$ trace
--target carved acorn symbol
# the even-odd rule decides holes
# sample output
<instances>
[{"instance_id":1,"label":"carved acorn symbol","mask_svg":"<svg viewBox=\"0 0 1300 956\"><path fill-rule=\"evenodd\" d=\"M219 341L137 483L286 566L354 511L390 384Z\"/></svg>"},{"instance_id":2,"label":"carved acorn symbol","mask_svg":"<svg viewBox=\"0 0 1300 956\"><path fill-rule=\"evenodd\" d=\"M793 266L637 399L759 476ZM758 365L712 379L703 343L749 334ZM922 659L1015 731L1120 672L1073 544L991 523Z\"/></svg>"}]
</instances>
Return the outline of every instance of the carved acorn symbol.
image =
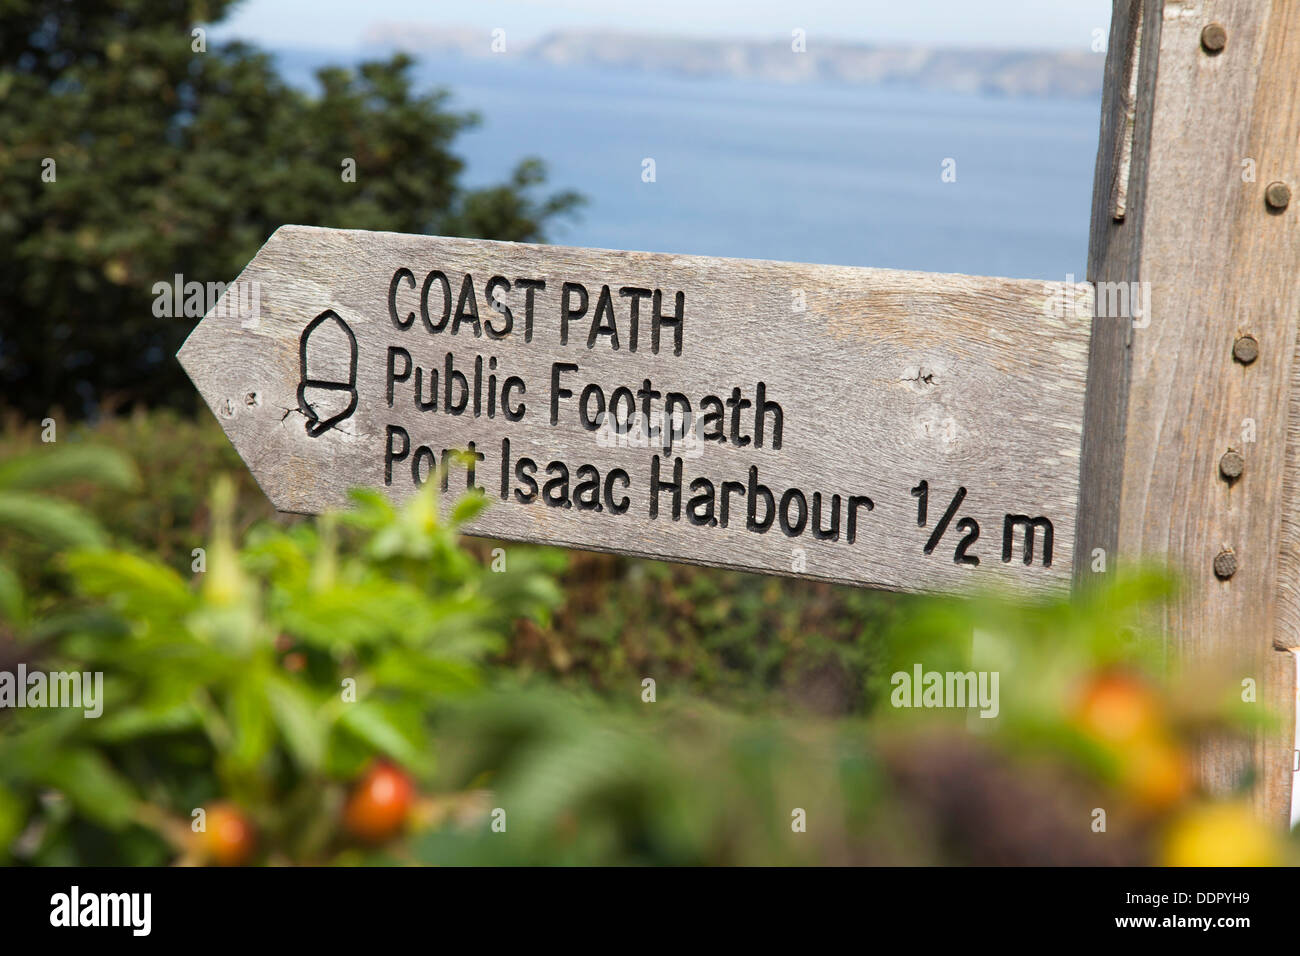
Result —
<instances>
[{"instance_id":1,"label":"carved acorn symbol","mask_svg":"<svg viewBox=\"0 0 1300 956\"><path fill-rule=\"evenodd\" d=\"M297 393L300 410L306 418L306 430L309 436L317 437L354 412L358 398L356 387L357 349L355 337L349 326L332 310L325 310L305 327L300 337L300 368L301 378Z\"/></svg>"}]
</instances>

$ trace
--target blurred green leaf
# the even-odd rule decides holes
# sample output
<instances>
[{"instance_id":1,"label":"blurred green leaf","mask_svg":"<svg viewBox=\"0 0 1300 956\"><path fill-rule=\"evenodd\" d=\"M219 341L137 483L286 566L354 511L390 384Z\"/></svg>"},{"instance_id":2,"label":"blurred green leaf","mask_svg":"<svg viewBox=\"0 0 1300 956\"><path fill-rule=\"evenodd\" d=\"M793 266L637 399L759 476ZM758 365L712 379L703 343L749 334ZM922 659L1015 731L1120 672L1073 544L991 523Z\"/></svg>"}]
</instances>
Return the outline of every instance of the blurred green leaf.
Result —
<instances>
[{"instance_id":1,"label":"blurred green leaf","mask_svg":"<svg viewBox=\"0 0 1300 956\"><path fill-rule=\"evenodd\" d=\"M25 617L25 603L21 584L15 572L6 561L0 559L0 620L18 621Z\"/></svg>"},{"instance_id":2,"label":"blurred green leaf","mask_svg":"<svg viewBox=\"0 0 1300 956\"><path fill-rule=\"evenodd\" d=\"M137 799L128 782L98 753L89 749L78 748L49 754L41 776L47 783L65 794L81 812L91 819L113 829L119 829L131 822Z\"/></svg>"},{"instance_id":3,"label":"blurred green leaf","mask_svg":"<svg viewBox=\"0 0 1300 956\"><path fill-rule=\"evenodd\" d=\"M142 702L128 709L107 714L101 719L95 729L96 738L104 741L119 742L152 735L174 733L198 728L200 724L197 713L189 703L169 703L151 704Z\"/></svg>"},{"instance_id":4,"label":"blurred green leaf","mask_svg":"<svg viewBox=\"0 0 1300 956\"><path fill-rule=\"evenodd\" d=\"M339 721L341 726L382 753L409 767L427 769L431 756L421 750L422 734L418 725L410 713L400 713L390 706L366 701L361 701L345 706Z\"/></svg>"},{"instance_id":5,"label":"blurred green leaf","mask_svg":"<svg viewBox=\"0 0 1300 956\"><path fill-rule=\"evenodd\" d=\"M97 547L105 543L105 536L95 520L80 507L34 493L14 491L0 491L0 528L20 532L52 548L64 546Z\"/></svg>"},{"instance_id":6,"label":"blurred green leaf","mask_svg":"<svg viewBox=\"0 0 1300 956\"><path fill-rule=\"evenodd\" d=\"M454 505L451 518L454 523L459 524L469 521L481 514L488 504L488 499L479 489L475 489L475 493L466 494L459 498Z\"/></svg>"},{"instance_id":7,"label":"blurred green leaf","mask_svg":"<svg viewBox=\"0 0 1300 956\"><path fill-rule=\"evenodd\" d=\"M26 821L26 807L24 801L14 794L0 786L0 862L8 858L11 845L22 831Z\"/></svg>"},{"instance_id":8,"label":"blurred green leaf","mask_svg":"<svg viewBox=\"0 0 1300 956\"><path fill-rule=\"evenodd\" d=\"M67 482L88 482L107 487L123 490L134 490L138 487L139 476L134 465L127 456L110 447L86 445L60 445L49 446L49 450L20 455L0 463L0 488L9 491L44 491Z\"/></svg>"},{"instance_id":9,"label":"blurred green leaf","mask_svg":"<svg viewBox=\"0 0 1300 956\"><path fill-rule=\"evenodd\" d=\"M225 714L226 723L231 732L231 745L222 755L238 771L247 771L257 767L268 755L273 742L272 714L267 705L267 688L263 675L255 672L246 675L229 689Z\"/></svg>"},{"instance_id":10,"label":"blurred green leaf","mask_svg":"<svg viewBox=\"0 0 1300 956\"><path fill-rule=\"evenodd\" d=\"M328 726L322 719L319 711L301 688L285 679L273 678L267 682L266 689L273 716L290 752L301 767L311 773L319 770L323 760L328 732Z\"/></svg>"},{"instance_id":11,"label":"blurred green leaf","mask_svg":"<svg viewBox=\"0 0 1300 956\"><path fill-rule=\"evenodd\" d=\"M80 550L66 555L66 566L82 593L107 600L131 619L158 619L171 622L181 617L195 605L195 598L188 586L175 571L155 561L120 551L94 551Z\"/></svg>"}]
</instances>

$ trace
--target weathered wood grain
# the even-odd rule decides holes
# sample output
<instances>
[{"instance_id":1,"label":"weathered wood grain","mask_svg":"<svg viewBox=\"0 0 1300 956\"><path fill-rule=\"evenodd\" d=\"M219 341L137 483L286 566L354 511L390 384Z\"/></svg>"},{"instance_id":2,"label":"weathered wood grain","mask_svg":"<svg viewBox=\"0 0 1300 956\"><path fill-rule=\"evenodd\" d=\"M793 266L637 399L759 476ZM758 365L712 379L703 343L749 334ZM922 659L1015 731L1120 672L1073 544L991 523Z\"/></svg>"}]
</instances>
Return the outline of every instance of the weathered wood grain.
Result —
<instances>
[{"instance_id":1,"label":"weathered wood grain","mask_svg":"<svg viewBox=\"0 0 1300 956\"><path fill-rule=\"evenodd\" d=\"M1136 325L1122 318L1096 318L1091 348L1077 562L1081 581L1092 573L1088 557L1096 547L1122 556L1162 559L1183 573L1187 590L1159 623L1178 658L1189 664L1219 661L1229 673L1261 682L1261 698L1290 724L1294 703L1289 664L1272 648L1296 645L1300 622L1300 364L1296 360L1300 246L1296 206L1280 214L1266 207L1264 189L1276 179L1296 185L1300 146L1300 113L1293 85L1300 66L1300 6L1285 0L1117 0L1112 28L1097 175L1098 192L1115 180L1116 141L1123 136L1124 65L1132 60L1128 43L1141 43L1125 218L1116 222L1111 205L1095 195L1089 275L1094 282L1149 282L1150 308ZM1220 793L1234 788L1252 764L1262 773L1256 794L1261 810L1280 820L1289 808L1291 745L1283 735L1270 735L1253 748L1219 743L1205 752L1201 776ZM1245 333L1259 339L1259 358L1248 365L1233 360L1234 340ZM1227 46L1215 56L1202 48L1202 30L1214 21L1226 28ZM1245 457L1245 470L1234 482L1220 475L1220 457L1231 449ZM1215 575L1214 556L1231 549L1240 569L1225 580ZM1130 30L1140 10L1141 31Z\"/></svg>"},{"instance_id":2,"label":"weathered wood grain","mask_svg":"<svg viewBox=\"0 0 1300 956\"><path fill-rule=\"evenodd\" d=\"M397 500L415 491L410 466L420 444L436 452L473 445L482 456L474 477L492 503L470 528L476 534L905 590L953 590L998 583L1036 593L1068 586L1072 561L1091 297L1085 285L582 249L287 226L275 233L237 281L259 284L257 320L226 314L221 301L194 331L178 356L270 499L282 511L311 512L342 504L351 486L383 486ZM754 432L752 407L733 436L729 407L724 442L700 441L666 455L661 447L619 447L610 430L588 431L577 418L585 384L598 383L608 401L618 385L637 391L648 378L657 392L687 395L697 416L703 395L756 397L757 384L782 408L782 445L773 448L772 420L763 447L733 442ZM649 515L649 484L656 454L666 483L680 455L685 485L698 478L747 483L751 466L779 502L787 488L823 496L822 526L829 529L833 495L840 499L839 540L819 540L808 527L791 536L776 522L764 533L746 529L744 495L732 497L729 527L697 526L685 516L692 489L683 487L682 517L671 520L671 495L661 492L659 516ZM442 389L448 352L457 371L472 372L476 356L497 358L497 382L516 374L527 384L523 419L472 415L416 409L413 380L395 382L393 406L388 403L389 347L403 348L425 377L438 368ZM299 401L301 334L324 310L333 310L355 335L357 406L346 418L312 436ZM512 476L506 501L499 497L503 438L515 463L525 456L537 462L539 484L549 461L594 465L603 479L619 467L627 474L628 512L594 511L519 502ZM501 275L513 284L500 298L512 311L516 329L505 338L474 337L471 324L431 334L420 315L420 288L432 269L445 273L455 299L471 274L480 316L505 325L484 296L485 280ZM624 286L662 290L662 310L671 314L676 292L683 295L683 342L680 356L665 324L659 353L651 352L651 300L640 300L638 348L631 351L630 300L618 294ZM1048 518L1054 531L1051 564L1045 567L1040 529L1032 565L1023 562L1023 525L1013 529L1014 554L1003 560L1007 514ZM348 380L347 343L328 321L308 378ZM584 285L590 305L561 344L562 287L568 281ZM605 334L587 342L602 286L608 286L620 348ZM388 426L404 428L412 450L385 478ZM532 341L520 335L524 300L516 279L545 280L535 293ZM551 373L556 362L577 364L560 382L573 391L550 422ZM966 495L931 554L924 547L961 487ZM847 542L848 496L870 497L873 508L857 507L855 541ZM958 544L973 530L966 519L977 520L980 533L965 553L979 564L956 562ZM440 280L433 279L429 320L436 326L444 308ZM929 486L927 526L919 527L917 485ZM389 291L400 268L395 307L405 331L390 316ZM319 405L340 407L347 393L324 391ZM468 475L458 465L450 488L465 487ZM789 525L797 527L798 502L791 498Z\"/></svg>"},{"instance_id":3,"label":"weathered wood grain","mask_svg":"<svg viewBox=\"0 0 1300 956\"><path fill-rule=\"evenodd\" d=\"M1130 3L1127 9L1115 19L1124 29L1124 42L1120 48L1124 54L1121 73L1112 95L1118 95L1119 101L1117 119L1121 125L1111 138L1114 152L1110 159L1111 179L1111 215L1116 221L1124 219L1127 211L1128 191L1136 132L1136 112L1138 85L1140 78L1143 10L1141 3Z\"/></svg>"}]
</instances>

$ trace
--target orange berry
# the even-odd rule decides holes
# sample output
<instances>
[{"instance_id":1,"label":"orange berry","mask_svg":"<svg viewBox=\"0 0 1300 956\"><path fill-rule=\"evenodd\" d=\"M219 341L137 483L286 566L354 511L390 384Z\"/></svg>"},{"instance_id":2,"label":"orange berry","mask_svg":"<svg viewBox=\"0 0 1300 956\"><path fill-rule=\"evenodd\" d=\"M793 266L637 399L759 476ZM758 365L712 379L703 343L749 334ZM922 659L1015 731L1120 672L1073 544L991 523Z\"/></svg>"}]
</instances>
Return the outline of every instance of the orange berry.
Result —
<instances>
[{"instance_id":1,"label":"orange berry","mask_svg":"<svg viewBox=\"0 0 1300 956\"><path fill-rule=\"evenodd\" d=\"M205 829L200 835L201 849L210 861L222 866L238 866L248 861L253 854L256 844L255 832L251 823L240 809L233 804L223 802L210 807L205 813Z\"/></svg>"},{"instance_id":2,"label":"orange berry","mask_svg":"<svg viewBox=\"0 0 1300 956\"><path fill-rule=\"evenodd\" d=\"M390 839L402 830L413 806L415 791L413 781L402 769L386 761L380 761L371 766L356 784L344 808L343 821L346 830L354 836L366 842L377 843Z\"/></svg>"},{"instance_id":3,"label":"orange berry","mask_svg":"<svg viewBox=\"0 0 1300 956\"><path fill-rule=\"evenodd\" d=\"M1173 743L1163 738L1153 738L1134 741L1125 745L1121 753L1122 764L1121 783L1141 809L1156 811L1167 809L1182 800L1191 789L1192 769L1185 753Z\"/></svg>"},{"instance_id":4,"label":"orange berry","mask_svg":"<svg viewBox=\"0 0 1300 956\"><path fill-rule=\"evenodd\" d=\"M1113 745L1128 744L1157 733L1160 727L1161 703L1151 687L1140 679L1126 674L1112 673L1096 677L1085 687L1075 714L1076 721L1083 730L1100 741Z\"/></svg>"}]
</instances>

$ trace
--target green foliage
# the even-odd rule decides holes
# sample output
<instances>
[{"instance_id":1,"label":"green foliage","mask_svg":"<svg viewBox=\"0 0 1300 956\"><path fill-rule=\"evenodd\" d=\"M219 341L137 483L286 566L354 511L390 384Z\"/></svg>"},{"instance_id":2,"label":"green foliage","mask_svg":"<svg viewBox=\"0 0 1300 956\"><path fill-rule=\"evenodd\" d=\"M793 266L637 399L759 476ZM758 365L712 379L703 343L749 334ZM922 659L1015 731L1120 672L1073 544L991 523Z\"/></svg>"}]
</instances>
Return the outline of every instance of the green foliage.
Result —
<instances>
[{"instance_id":1,"label":"green foliage","mask_svg":"<svg viewBox=\"0 0 1300 956\"><path fill-rule=\"evenodd\" d=\"M577 554L565 579L566 600L551 629L521 626L504 661L522 673L546 673L572 688L589 687L626 693L650 674L670 682L675 694L701 694L737 707L829 715L862 714L872 705L870 676L879 665L881 634L909 611L913 598L815 582L591 554Z\"/></svg>"},{"instance_id":2,"label":"green foliage","mask_svg":"<svg viewBox=\"0 0 1300 956\"><path fill-rule=\"evenodd\" d=\"M875 708L869 719L745 717L672 691L676 680L660 679L660 701L644 704L630 687L604 696L513 686L459 700L442 729L451 745L443 762L443 787L490 787L482 805L499 809L507 837L492 829L486 812L471 824L437 826L414 840L415 858L430 864L582 864L729 865L812 864L1142 864L1158 860L1165 835L1185 826L1183 812L1196 798L1189 763L1178 762L1175 786L1162 788L1164 769L1139 762L1133 775L1118 772L1142 747L1133 739L1118 747L1079 702L1119 670L1141 689L1152 723L1140 731L1181 759L1200 733L1247 733L1259 718L1231 692L1236 671L1224 667L1211 681L1166 682L1158 646L1141 637L1141 621L1170 595L1166 577L1144 574L1122 579L1082 598L1029 604L989 595L975 600L916 599L878 635ZM892 708L891 671L911 672L917 663L926 671L1000 670L1000 714L986 725L966 708ZM1096 807L1107 808L1107 831L1100 835L1089 827ZM805 833L792 828L799 810L807 821Z\"/></svg>"},{"instance_id":3,"label":"green foliage","mask_svg":"<svg viewBox=\"0 0 1300 956\"><path fill-rule=\"evenodd\" d=\"M214 474L229 474L238 491L234 525L243 530L257 520L272 518L275 514L214 419L205 411L199 420L164 409L148 412L138 409L130 415L107 418L95 423L60 426L58 443L46 445L39 440L39 429L11 417L0 437L0 470L7 469L11 460L47 460L52 450L92 449L82 455L114 455L135 463L139 480L129 485L114 481L71 480L59 487L59 498L75 504L95 517L110 539L150 552L184 574L191 570L193 549L203 545L210 530L208 492ZM30 585L43 575L47 586L53 585L45 565L50 551L10 537L4 541L4 552L14 554Z\"/></svg>"},{"instance_id":4,"label":"green foliage","mask_svg":"<svg viewBox=\"0 0 1300 956\"><path fill-rule=\"evenodd\" d=\"M103 673L103 716L87 718L77 710L13 709L0 714L0 787L10 798L2 809L38 837L20 849L33 862L96 862L94 834L107 829L139 849L141 861L163 862L186 849L189 812L221 797L247 809L271 854L304 861L337 849L337 834L318 825L365 764L381 753L423 778L435 768L429 719L433 706L479 687L484 655L499 647L509 622L522 615L543 622L559 594L544 575L554 558L520 549L507 572L493 574L457 547L456 523L439 519L432 483L399 511L377 494L359 493L352 511L288 527L258 526L238 548L231 527L230 485L219 485L204 573L187 577L155 558L108 548L72 549L63 563L83 603L81 611L44 628L42 643L25 654L35 668ZM61 795L52 807L39 799L48 790Z\"/></svg>"},{"instance_id":5,"label":"green foliage","mask_svg":"<svg viewBox=\"0 0 1300 956\"><path fill-rule=\"evenodd\" d=\"M112 448L80 445L43 445L25 453L0 461L0 544L7 545L0 554L0 630L27 622L29 611L24 582L12 558L20 554L48 556L61 547L102 545L107 540L102 527L87 510L72 503L47 496L46 491L69 484L92 485L125 492L138 488L138 477L130 460Z\"/></svg>"},{"instance_id":6,"label":"green foliage","mask_svg":"<svg viewBox=\"0 0 1300 956\"><path fill-rule=\"evenodd\" d=\"M482 497L461 499L444 522L430 491L397 509L377 492L358 492L350 511L315 519L256 520L270 512L212 422L147 413L63 432L58 446L41 446L29 426L0 436L0 472L22 496L59 478L58 500L97 518L110 548L31 540L10 530L3 554L34 553L42 571L16 563L29 612L0 635L0 666L105 672L103 717L65 710L0 710L0 846L19 860L47 863L153 863L196 858L189 811L232 803L254 821L263 862L587 863L1152 863L1170 832L1179 836L1183 860L1215 862L1222 843L1195 818L1198 795L1189 757L1201 738L1253 733L1266 717L1239 692L1251 665L1229 660L1166 680L1163 649L1143 639L1143 623L1172 593L1164 577L1138 574L1079 597L1027 604L992 595L968 600L909 597L578 553L568 563L555 551L508 545L506 573L490 572L492 542L460 541L455 527L486 504ZM413 772L420 791L405 834L375 848L352 844L338 822L350 783L377 754ZM987 723L967 709L895 707L896 675L924 671L998 671L999 717ZM191 486L234 465L244 494L222 493L215 507L195 499ZM87 449L107 443L138 457L143 486L130 487L129 471ZM1258 859L1282 852L1238 805L1234 825L1253 841ZM1087 826L1095 807L1109 813L1104 840ZM191 573L191 548L206 546L207 571ZM642 678L656 680L656 701L642 701ZM807 816L807 833L790 829L796 808ZM344 677L355 679L356 703L342 698ZM72 548L61 561L47 560L54 546ZM509 837L492 830L499 808Z\"/></svg>"},{"instance_id":7,"label":"green foliage","mask_svg":"<svg viewBox=\"0 0 1300 956\"><path fill-rule=\"evenodd\" d=\"M45 0L14 0L0 7L0 109L4 127L0 165L0 310L14 319L0 326L0 388L7 403L34 418L59 405L76 414L116 403L195 405L193 392L172 357L196 319L154 316L154 285L180 274L192 282L231 282L275 229L286 223L446 234L539 241L549 220L574 208L578 197L568 193L536 198L544 174L538 161L523 160L509 183L475 192L459 186L462 164L451 152L452 142L475 118L446 111L446 92L415 94L407 57L319 72L320 95L310 96L285 84L268 56L240 43L193 51L192 28L222 19L230 4L224 0L118 0L111 4L76 4ZM341 162L356 160L355 182L343 181ZM55 181L43 181L44 160L54 160Z\"/></svg>"}]
</instances>

